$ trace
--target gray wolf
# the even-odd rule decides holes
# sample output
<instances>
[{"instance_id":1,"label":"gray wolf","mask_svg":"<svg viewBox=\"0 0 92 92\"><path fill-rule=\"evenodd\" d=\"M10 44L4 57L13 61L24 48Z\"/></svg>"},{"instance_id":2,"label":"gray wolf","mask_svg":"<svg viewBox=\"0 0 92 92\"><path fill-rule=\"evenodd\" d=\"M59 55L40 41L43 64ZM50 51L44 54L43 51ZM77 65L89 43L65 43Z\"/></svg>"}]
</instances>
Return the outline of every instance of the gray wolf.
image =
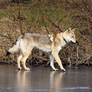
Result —
<instances>
[{"instance_id":1,"label":"gray wolf","mask_svg":"<svg viewBox=\"0 0 92 92\"><path fill-rule=\"evenodd\" d=\"M18 69L22 69L21 64L21 62L23 67L25 70L29 70L31 69L26 66L26 61L29 56L31 53L33 48L35 47L43 51L51 53L50 54L50 65L52 68L52 69L56 71L57 70L54 65L54 61L56 61L58 64L61 70L65 71L65 69L62 64L62 61L60 59L58 54L59 52L62 48L63 47L68 43L71 42L75 43L77 42L76 40L75 33L75 29L70 29L69 27L69 29L63 32L55 34L56 35L51 34L48 38L48 35L41 34L35 33L25 33L25 34L20 36L17 40L14 46L8 50L7 54L14 53L20 51L20 54L17 59L17 63Z\"/></svg>"}]
</instances>

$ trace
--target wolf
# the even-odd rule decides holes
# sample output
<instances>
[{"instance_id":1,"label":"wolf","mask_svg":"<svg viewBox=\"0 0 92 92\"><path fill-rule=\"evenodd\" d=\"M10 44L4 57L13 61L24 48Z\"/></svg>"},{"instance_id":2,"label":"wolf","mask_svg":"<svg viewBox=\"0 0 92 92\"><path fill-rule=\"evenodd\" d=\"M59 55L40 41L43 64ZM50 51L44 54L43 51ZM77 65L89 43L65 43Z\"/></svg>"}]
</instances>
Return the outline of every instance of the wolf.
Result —
<instances>
[{"instance_id":1,"label":"wolf","mask_svg":"<svg viewBox=\"0 0 92 92\"><path fill-rule=\"evenodd\" d=\"M52 69L56 71L57 70L59 69L55 68L54 64L55 60L57 62L59 66L62 71L65 71L65 67L64 69L62 62L59 57L59 55L58 55L60 51L66 44L70 42L74 43L78 43L77 42L75 35L75 29L70 29L69 27L69 29L63 32L58 33L54 35L53 34L49 34L49 36L48 38L48 34L44 34L32 33L25 33L25 34L20 36L17 40L13 47L11 48L7 51L7 55L11 54L12 52L12 54L19 51L20 53L20 54L17 59L17 65L18 69L22 70L20 69L22 69L21 65L21 63L23 67L25 70L29 70L31 69L26 66L26 61L29 56L31 53L33 48L35 47L39 49L48 53L50 53L50 65L52 68Z\"/></svg>"}]
</instances>

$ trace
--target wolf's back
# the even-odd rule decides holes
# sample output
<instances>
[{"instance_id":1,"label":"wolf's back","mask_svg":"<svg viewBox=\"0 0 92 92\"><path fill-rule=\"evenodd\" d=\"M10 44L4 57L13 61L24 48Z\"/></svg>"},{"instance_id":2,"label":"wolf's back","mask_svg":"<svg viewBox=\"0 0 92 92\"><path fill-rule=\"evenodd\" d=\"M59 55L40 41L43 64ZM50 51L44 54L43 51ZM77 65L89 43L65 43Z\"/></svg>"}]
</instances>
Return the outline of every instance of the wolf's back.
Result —
<instances>
[{"instance_id":1,"label":"wolf's back","mask_svg":"<svg viewBox=\"0 0 92 92\"><path fill-rule=\"evenodd\" d=\"M19 50L20 43L22 38L23 38L23 35L19 36L17 40L16 41L16 42L13 46L13 47L8 50L6 54L6 56L10 55L12 53L18 52Z\"/></svg>"}]
</instances>

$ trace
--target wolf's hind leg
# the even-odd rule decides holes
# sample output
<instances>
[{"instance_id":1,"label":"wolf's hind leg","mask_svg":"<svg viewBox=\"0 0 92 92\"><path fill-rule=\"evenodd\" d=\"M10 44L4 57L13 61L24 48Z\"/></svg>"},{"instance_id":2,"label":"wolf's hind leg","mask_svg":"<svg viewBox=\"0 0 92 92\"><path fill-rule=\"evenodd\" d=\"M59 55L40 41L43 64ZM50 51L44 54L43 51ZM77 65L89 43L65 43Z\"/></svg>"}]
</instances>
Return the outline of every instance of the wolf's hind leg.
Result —
<instances>
[{"instance_id":1,"label":"wolf's hind leg","mask_svg":"<svg viewBox=\"0 0 92 92\"><path fill-rule=\"evenodd\" d=\"M59 70L55 68L54 63L54 58L51 54L50 57L50 65L54 71Z\"/></svg>"},{"instance_id":2,"label":"wolf's hind leg","mask_svg":"<svg viewBox=\"0 0 92 92\"><path fill-rule=\"evenodd\" d=\"M17 66L20 71L22 68L20 64L22 57L23 57L22 54L20 54L17 59Z\"/></svg>"},{"instance_id":3,"label":"wolf's hind leg","mask_svg":"<svg viewBox=\"0 0 92 92\"><path fill-rule=\"evenodd\" d=\"M22 64L24 69L28 71L31 69L26 66L26 61L29 55L30 54L24 54L24 57L22 59Z\"/></svg>"}]
</instances>

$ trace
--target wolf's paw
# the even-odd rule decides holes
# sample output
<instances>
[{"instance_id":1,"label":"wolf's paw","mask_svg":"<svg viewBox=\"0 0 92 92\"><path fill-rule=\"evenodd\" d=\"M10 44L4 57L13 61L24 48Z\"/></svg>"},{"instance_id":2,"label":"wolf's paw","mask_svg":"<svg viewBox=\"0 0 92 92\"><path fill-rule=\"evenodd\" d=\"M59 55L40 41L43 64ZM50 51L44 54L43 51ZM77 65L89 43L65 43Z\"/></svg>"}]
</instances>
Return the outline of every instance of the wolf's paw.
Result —
<instances>
[{"instance_id":1,"label":"wolf's paw","mask_svg":"<svg viewBox=\"0 0 92 92\"><path fill-rule=\"evenodd\" d=\"M57 71L58 69L54 67L55 68L52 68L53 71Z\"/></svg>"},{"instance_id":2,"label":"wolf's paw","mask_svg":"<svg viewBox=\"0 0 92 92\"><path fill-rule=\"evenodd\" d=\"M26 71L30 71L30 68L26 67L28 68L25 68Z\"/></svg>"},{"instance_id":3,"label":"wolf's paw","mask_svg":"<svg viewBox=\"0 0 92 92\"><path fill-rule=\"evenodd\" d=\"M66 71L63 67L62 71L65 72Z\"/></svg>"},{"instance_id":4,"label":"wolf's paw","mask_svg":"<svg viewBox=\"0 0 92 92\"><path fill-rule=\"evenodd\" d=\"M55 68L56 69L52 69L55 71L59 70Z\"/></svg>"},{"instance_id":5,"label":"wolf's paw","mask_svg":"<svg viewBox=\"0 0 92 92\"><path fill-rule=\"evenodd\" d=\"M22 68L23 67L18 67L18 70L21 70Z\"/></svg>"}]
</instances>

